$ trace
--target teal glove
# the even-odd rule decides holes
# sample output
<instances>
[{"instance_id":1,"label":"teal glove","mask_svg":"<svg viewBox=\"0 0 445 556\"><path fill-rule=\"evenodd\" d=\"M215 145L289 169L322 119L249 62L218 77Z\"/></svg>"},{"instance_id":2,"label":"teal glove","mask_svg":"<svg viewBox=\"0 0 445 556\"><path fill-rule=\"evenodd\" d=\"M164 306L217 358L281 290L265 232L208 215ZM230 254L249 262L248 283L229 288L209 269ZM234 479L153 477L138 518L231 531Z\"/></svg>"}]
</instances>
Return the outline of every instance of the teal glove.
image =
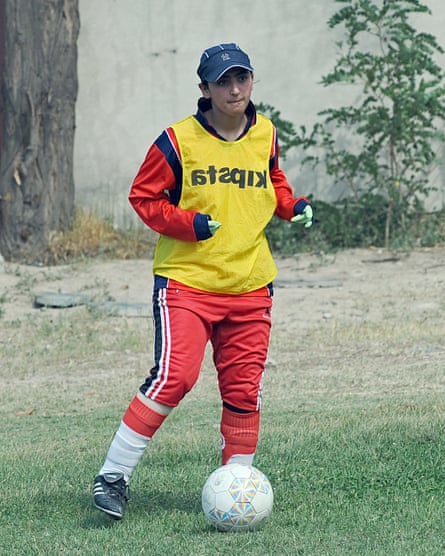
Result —
<instances>
[{"instance_id":1,"label":"teal glove","mask_svg":"<svg viewBox=\"0 0 445 556\"><path fill-rule=\"evenodd\" d=\"M299 214L291 218L291 222L304 224L305 228L308 228L312 226L313 222L313 212L312 208L309 204L305 206L305 207L302 214Z\"/></svg>"},{"instance_id":2,"label":"teal glove","mask_svg":"<svg viewBox=\"0 0 445 556\"><path fill-rule=\"evenodd\" d=\"M215 235L215 234L221 226L221 223L217 221L211 220L209 220L208 223L209 230L212 236Z\"/></svg>"}]
</instances>

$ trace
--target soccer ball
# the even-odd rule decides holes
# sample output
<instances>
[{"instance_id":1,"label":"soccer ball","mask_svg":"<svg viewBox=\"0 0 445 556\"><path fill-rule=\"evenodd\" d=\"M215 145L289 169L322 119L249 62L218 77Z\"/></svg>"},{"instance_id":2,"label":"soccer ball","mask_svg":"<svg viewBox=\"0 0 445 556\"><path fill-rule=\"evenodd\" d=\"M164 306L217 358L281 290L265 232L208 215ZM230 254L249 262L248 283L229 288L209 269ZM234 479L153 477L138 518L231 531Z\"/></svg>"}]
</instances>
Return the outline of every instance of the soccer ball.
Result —
<instances>
[{"instance_id":1,"label":"soccer ball","mask_svg":"<svg viewBox=\"0 0 445 556\"><path fill-rule=\"evenodd\" d=\"M272 512L273 500L273 492L270 482L262 472L253 466L236 463L231 463L218 468L209 476L202 490L202 508L210 522L218 531L247 531L256 530L264 524Z\"/></svg>"}]
</instances>

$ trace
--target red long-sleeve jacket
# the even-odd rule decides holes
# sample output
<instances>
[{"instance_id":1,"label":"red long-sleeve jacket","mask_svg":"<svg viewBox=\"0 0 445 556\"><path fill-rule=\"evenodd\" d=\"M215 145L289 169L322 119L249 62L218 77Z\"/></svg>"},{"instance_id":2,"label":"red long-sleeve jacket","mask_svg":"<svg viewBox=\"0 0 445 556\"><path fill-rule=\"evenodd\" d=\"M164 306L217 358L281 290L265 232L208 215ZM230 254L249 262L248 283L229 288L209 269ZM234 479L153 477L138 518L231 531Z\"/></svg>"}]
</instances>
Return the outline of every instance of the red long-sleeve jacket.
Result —
<instances>
[{"instance_id":1,"label":"red long-sleeve jacket","mask_svg":"<svg viewBox=\"0 0 445 556\"><path fill-rule=\"evenodd\" d=\"M210 232L207 224L208 216L192 210L184 210L177 206L181 197L182 171L181 159L177 141L172 127L163 131L150 148L132 184L129 196L129 201L143 222L158 233L184 241L198 241L210 238ZM277 202L275 214L288 221L296 214L301 214L309 201L303 196L295 197L286 176L279 166L279 152L278 141L275 134L275 140L270 154L269 167L270 177L275 190ZM198 104L198 110L195 117L211 134L218 136L217 132L208 123L202 113L210 107L208 99L201 98ZM248 132L249 128L256 124L256 111L254 105L250 103L246 112L248 122L243 134Z\"/></svg>"}]
</instances>

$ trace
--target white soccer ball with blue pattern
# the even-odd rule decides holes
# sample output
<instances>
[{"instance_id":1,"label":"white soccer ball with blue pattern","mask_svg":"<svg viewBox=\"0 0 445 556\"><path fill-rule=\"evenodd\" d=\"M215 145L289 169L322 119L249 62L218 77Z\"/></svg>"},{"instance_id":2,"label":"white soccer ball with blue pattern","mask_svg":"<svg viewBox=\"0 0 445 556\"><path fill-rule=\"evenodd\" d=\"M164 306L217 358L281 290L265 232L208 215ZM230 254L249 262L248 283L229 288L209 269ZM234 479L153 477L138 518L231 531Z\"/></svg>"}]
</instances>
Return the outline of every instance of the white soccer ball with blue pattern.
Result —
<instances>
[{"instance_id":1,"label":"white soccer ball with blue pattern","mask_svg":"<svg viewBox=\"0 0 445 556\"><path fill-rule=\"evenodd\" d=\"M209 521L217 530L226 532L231 531L249 531L258 529L267 521L271 514L273 505L273 492L270 482L262 472L253 466L231 463L218 468L209 476L203 488L202 495L202 508Z\"/></svg>"}]
</instances>

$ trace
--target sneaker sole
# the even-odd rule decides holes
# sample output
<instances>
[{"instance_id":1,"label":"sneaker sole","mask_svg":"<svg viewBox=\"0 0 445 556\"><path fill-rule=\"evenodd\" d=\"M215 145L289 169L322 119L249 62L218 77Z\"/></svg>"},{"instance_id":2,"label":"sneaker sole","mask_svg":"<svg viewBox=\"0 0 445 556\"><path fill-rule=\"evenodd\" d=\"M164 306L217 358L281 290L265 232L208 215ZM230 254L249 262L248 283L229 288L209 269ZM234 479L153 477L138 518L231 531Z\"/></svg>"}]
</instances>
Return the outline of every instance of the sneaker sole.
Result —
<instances>
[{"instance_id":1,"label":"sneaker sole","mask_svg":"<svg viewBox=\"0 0 445 556\"><path fill-rule=\"evenodd\" d=\"M115 520L120 520L123 518L123 514L121 514L114 512L113 511L102 507L96 504L94 504L96 508L105 513L111 517Z\"/></svg>"}]
</instances>

